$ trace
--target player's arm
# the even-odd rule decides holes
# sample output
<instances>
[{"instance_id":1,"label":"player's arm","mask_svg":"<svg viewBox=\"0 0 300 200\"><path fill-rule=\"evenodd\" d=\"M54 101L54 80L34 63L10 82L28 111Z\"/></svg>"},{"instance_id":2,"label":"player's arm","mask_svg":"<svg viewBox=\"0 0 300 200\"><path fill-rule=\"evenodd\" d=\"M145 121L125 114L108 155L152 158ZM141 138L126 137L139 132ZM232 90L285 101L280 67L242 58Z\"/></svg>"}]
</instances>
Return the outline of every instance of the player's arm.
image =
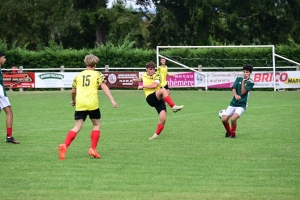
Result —
<instances>
[{"instance_id":1,"label":"player's arm","mask_svg":"<svg viewBox=\"0 0 300 200\"><path fill-rule=\"evenodd\" d=\"M236 91L238 85L239 79L238 77L237 77L232 87L232 92L236 100L242 99L241 98L237 93L237 89Z\"/></svg>"},{"instance_id":2,"label":"player's arm","mask_svg":"<svg viewBox=\"0 0 300 200\"><path fill-rule=\"evenodd\" d=\"M76 88L72 88L71 93L71 105L74 106L75 106L76 102Z\"/></svg>"},{"instance_id":3,"label":"player's arm","mask_svg":"<svg viewBox=\"0 0 300 200\"><path fill-rule=\"evenodd\" d=\"M166 75L174 78L177 76L174 74L169 74L169 73Z\"/></svg>"},{"instance_id":4,"label":"player's arm","mask_svg":"<svg viewBox=\"0 0 300 200\"><path fill-rule=\"evenodd\" d=\"M105 83L106 82L102 82L100 86L101 86L101 88L110 100L114 108L117 108L118 106L118 105L115 101L108 87Z\"/></svg>"},{"instance_id":5,"label":"player's arm","mask_svg":"<svg viewBox=\"0 0 300 200\"><path fill-rule=\"evenodd\" d=\"M241 98L241 96L237 94L236 89L237 88L233 88L232 91L236 100L240 100Z\"/></svg>"},{"instance_id":6,"label":"player's arm","mask_svg":"<svg viewBox=\"0 0 300 200\"><path fill-rule=\"evenodd\" d=\"M135 78L137 79L132 79L133 82L142 82L142 78ZM138 86L138 89L140 89L140 86Z\"/></svg>"},{"instance_id":7,"label":"player's arm","mask_svg":"<svg viewBox=\"0 0 300 200\"><path fill-rule=\"evenodd\" d=\"M140 78L136 78L138 79L132 79L133 82L142 82L142 79Z\"/></svg>"},{"instance_id":8,"label":"player's arm","mask_svg":"<svg viewBox=\"0 0 300 200\"><path fill-rule=\"evenodd\" d=\"M145 84L138 86L138 89L142 89L145 88L150 89L154 89L160 85L161 80L161 76L159 74L155 74L154 77L154 82L151 84L145 85Z\"/></svg>"},{"instance_id":9,"label":"player's arm","mask_svg":"<svg viewBox=\"0 0 300 200\"><path fill-rule=\"evenodd\" d=\"M249 78L249 80L248 78L245 82L245 87L244 87L247 92L246 93L252 90L253 86L254 86L254 84L253 80Z\"/></svg>"},{"instance_id":10,"label":"player's arm","mask_svg":"<svg viewBox=\"0 0 300 200\"><path fill-rule=\"evenodd\" d=\"M238 100L242 98L237 94L236 89L237 88L233 88L232 91L233 94L236 100Z\"/></svg>"},{"instance_id":11,"label":"player's arm","mask_svg":"<svg viewBox=\"0 0 300 200\"><path fill-rule=\"evenodd\" d=\"M73 81L72 85L71 96L71 103L69 103L73 106L77 105L76 104L76 94L77 82L77 78L76 80L77 76L76 76Z\"/></svg>"},{"instance_id":12,"label":"player's arm","mask_svg":"<svg viewBox=\"0 0 300 200\"><path fill-rule=\"evenodd\" d=\"M147 85L141 85L137 88L139 89L148 88L148 89L152 89L156 88L159 84L158 80L157 82L156 80L154 83Z\"/></svg>"},{"instance_id":13,"label":"player's arm","mask_svg":"<svg viewBox=\"0 0 300 200\"><path fill-rule=\"evenodd\" d=\"M0 85L0 98L1 98L5 97L4 93L4 89L2 85Z\"/></svg>"},{"instance_id":14,"label":"player's arm","mask_svg":"<svg viewBox=\"0 0 300 200\"><path fill-rule=\"evenodd\" d=\"M243 95L247 93L248 91L245 87L245 83L246 83L248 79L243 79L241 89L241 94Z\"/></svg>"}]
</instances>

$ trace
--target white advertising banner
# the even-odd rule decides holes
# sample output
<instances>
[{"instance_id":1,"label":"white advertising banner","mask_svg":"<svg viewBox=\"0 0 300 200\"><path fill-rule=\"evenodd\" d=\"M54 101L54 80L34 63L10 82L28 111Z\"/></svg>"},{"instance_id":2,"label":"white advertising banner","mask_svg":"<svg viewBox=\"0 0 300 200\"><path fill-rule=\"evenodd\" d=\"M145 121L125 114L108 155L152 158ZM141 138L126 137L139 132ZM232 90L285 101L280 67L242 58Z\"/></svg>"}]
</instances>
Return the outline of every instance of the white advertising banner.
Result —
<instances>
[{"instance_id":1,"label":"white advertising banner","mask_svg":"<svg viewBox=\"0 0 300 200\"><path fill-rule=\"evenodd\" d=\"M243 76L243 72L205 72L207 76L207 80L208 88L230 88L233 84L237 76ZM205 76L201 74L197 73L195 73L196 80L195 83L195 87L205 87Z\"/></svg>"},{"instance_id":2,"label":"white advertising banner","mask_svg":"<svg viewBox=\"0 0 300 200\"><path fill-rule=\"evenodd\" d=\"M74 79L78 73L79 72L62 72L64 73L56 72L48 72L44 73L35 73L35 88L71 88Z\"/></svg>"}]
</instances>

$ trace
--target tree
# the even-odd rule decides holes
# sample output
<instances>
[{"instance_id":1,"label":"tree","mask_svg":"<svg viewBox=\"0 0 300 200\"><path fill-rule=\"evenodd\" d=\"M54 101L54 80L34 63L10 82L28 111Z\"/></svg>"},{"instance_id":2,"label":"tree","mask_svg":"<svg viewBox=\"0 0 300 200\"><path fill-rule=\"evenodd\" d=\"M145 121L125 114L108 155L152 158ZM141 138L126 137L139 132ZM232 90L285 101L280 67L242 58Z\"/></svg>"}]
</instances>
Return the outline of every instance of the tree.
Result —
<instances>
[{"instance_id":1,"label":"tree","mask_svg":"<svg viewBox=\"0 0 300 200\"><path fill-rule=\"evenodd\" d=\"M3 29L0 33L0 37L6 40L10 45L16 43L20 46L26 46L30 49L35 49L41 45L47 45L51 38L58 38L69 27L65 25L65 17L68 16L69 2L67 1L58 0L54 4L52 0L0 0L0 14L1 26ZM69 24L72 20L69 19Z\"/></svg>"},{"instance_id":2,"label":"tree","mask_svg":"<svg viewBox=\"0 0 300 200\"><path fill-rule=\"evenodd\" d=\"M187 1L189 0L182 1L156 0L152 0L156 7L156 14L155 18L153 18L149 27L150 35L150 40L153 48L156 44L159 45L209 45L209 40L211 25L215 18L210 5L204 1L199 0L197 1Z\"/></svg>"},{"instance_id":3,"label":"tree","mask_svg":"<svg viewBox=\"0 0 300 200\"><path fill-rule=\"evenodd\" d=\"M157 11L156 15L151 21L149 27L150 35L150 39L152 46L165 44L166 45L211 45L210 37L216 42L223 44L289 44L290 40L299 41L300 20L299 18L300 4L299 0L287 0L283 1L279 0L274 1L270 0L255 0L249 1L227 0L212 0L208 1L198 0L153 0ZM148 0L137 0L137 4L145 5L150 2Z\"/></svg>"},{"instance_id":4,"label":"tree","mask_svg":"<svg viewBox=\"0 0 300 200\"><path fill-rule=\"evenodd\" d=\"M109 12L109 29L108 40L112 43L116 45L118 44L122 44L125 38L131 41L135 41L135 47L139 47L142 48L146 46L147 36L148 35L144 20L145 12L141 10L136 10L131 7L127 8L123 1L118 3L114 4L112 8L108 10Z\"/></svg>"},{"instance_id":5,"label":"tree","mask_svg":"<svg viewBox=\"0 0 300 200\"><path fill-rule=\"evenodd\" d=\"M299 10L299 1L288 1L256 0L250 2L246 1L242 3L236 0L231 0L229 4L222 5L218 4L218 11L223 14L223 19L227 21L223 25L223 32L218 37L220 40L232 42L236 44L288 44L294 29L297 29L299 22L299 17L295 12L295 8Z\"/></svg>"},{"instance_id":6,"label":"tree","mask_svg":"<svg viewBox=\"0 0 300 200\"><path fill-rule=\"evenodd\" d=\"M78 17L81 29L84 34L89 36L89 47L91 47L91 42L93 39L93 44L102 45L106 45L107 40L116 45L122 43L125 37L129 36L130 40L136 41L138 47L140 47L145 45L141 28L142 18L144 14L141 10L137 11L132 8L126 8L126 3L122 0L117 0L111 8L106 8L107 2L106 0L89 1L73 0L73 9L78 13Z\"/></svg>"}]
</instances>

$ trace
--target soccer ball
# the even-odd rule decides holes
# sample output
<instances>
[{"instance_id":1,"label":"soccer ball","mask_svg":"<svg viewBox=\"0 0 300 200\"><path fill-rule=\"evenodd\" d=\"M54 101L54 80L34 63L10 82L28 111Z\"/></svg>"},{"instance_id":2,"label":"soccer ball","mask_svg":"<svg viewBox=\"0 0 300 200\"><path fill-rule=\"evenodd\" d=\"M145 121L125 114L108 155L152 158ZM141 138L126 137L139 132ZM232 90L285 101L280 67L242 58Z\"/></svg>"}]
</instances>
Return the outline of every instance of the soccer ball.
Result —
<instances>
[{"instance_id":1,"label":"soccer ball","mask_svg":"<svg viewBox=\"0 0 300 200\"><path fill-rule=\"evenodd\" d=\"M223 109L219 111L219 118L222 119L222 117L225 113L226 111L227 110Z\"/></svg>"}]
</instances>

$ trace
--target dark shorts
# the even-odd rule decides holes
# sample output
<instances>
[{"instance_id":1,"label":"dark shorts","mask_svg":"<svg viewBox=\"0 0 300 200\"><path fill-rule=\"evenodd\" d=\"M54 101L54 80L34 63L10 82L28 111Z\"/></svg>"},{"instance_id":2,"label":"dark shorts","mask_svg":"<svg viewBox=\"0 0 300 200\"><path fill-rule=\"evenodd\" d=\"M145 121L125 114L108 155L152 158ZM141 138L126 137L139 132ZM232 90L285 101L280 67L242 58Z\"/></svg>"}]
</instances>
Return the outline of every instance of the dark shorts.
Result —
<instances>
[{"instance_id":1,"label":"dark shorts","mask_svg":"<svg viewBox=\"0 0 300 200\"><path fill-rule=\"evenodd\" d=\"M168 84L167 84L164 86L160 88L166 88L164 89L169 90Z\"/></svg>"},{"instance_id":2,"label":"dark shorts","mask_svg":"<svg viewBox=\"0 0 300 200\"><path fill-rule=\"evenodd\" d=\"M100 119L101 117L100 109L99 108L91 111L75 111L74 118L75 120L82 119L84 120L82 121L85 121L88 115L90 119Z\"/></svg>"},{"instance_id":3,"label":"dark shorts","mask_svg":"<svg viewBox=\"0 0 300 200\"><path fill-rule=\"evenodd\" d=\"M165 103L163 99L159 100L157 98L155 94L155 92L147 96L146 100L148 104L152 107L155 107L156 111L157 109L158 114L163 110L167 111L166 110L166 106Z\"/></svg>"}]
</instances>

